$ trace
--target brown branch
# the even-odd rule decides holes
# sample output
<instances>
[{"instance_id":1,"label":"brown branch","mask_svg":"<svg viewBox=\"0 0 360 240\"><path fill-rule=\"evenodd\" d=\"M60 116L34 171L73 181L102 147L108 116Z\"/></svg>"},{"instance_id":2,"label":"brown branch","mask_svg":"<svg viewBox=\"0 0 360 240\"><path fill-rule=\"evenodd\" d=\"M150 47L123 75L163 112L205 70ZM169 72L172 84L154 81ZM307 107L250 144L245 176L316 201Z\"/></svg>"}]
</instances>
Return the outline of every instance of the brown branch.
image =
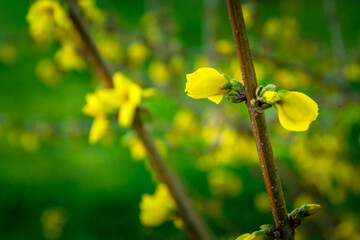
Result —
<instances>
[{"instance_id":1,"label":"brown branch","mask_svg":"<svg viewBox=\"0 0 360 240\"><path fill-rule=\"evenodd\" d=\"M286 206L274 156L268 131L266 122L265 115L262 111L255 111L258 109L250 104L250 99L256 99L255 93L257 86L257 82L253 64L251 51L248 39L240 1L241 0L227 0L227 5L239 60L244 82L246 95L248 100L246 104L249 112L253 133L257 147L262 172L272 209L273 216L277 227L281 233L281 238L284 240L293 240L294 238L293 231L289 223Z\"/></svg>"},{"instance_id":2,"label":"brown branch","mask_svg":"<svg viewBox=\"0 0 360 240\"><path fill-rule=\"evenodd\" d=\"M146 130L143 123L140 118L138 109L132 127L144 145L147 151L150 163L161 180L162 182L166 184L178 207L180 215L184 223L187 232L192 239L197 240L212 240L216 239L214 235L200 216L195 209L182 184L175 173L169 167L159 153L155 146L153 141ZM94 43L79 16L76 0L67 0L70 6L69 10L69 14L75 28L80 37L84 51L87 57L106 87L112 88L112 74L104 61L100 55Z\"/></svg>"}]
</instances>

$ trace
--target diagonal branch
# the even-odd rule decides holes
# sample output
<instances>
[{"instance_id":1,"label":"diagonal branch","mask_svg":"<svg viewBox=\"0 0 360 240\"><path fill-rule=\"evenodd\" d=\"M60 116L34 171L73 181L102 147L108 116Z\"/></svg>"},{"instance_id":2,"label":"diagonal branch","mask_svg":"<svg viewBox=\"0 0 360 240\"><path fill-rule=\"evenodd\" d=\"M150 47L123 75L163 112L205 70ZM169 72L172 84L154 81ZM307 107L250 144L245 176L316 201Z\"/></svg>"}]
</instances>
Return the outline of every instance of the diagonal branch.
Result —
<instances>
[{"instance_id":1,"label":"diagonal branch","mask_svg":"<svg viewBox=\"0 0 360 240\"><path fill-rule=\"evenodd\" d=\"M277 227L281 233L281 238L285 240L294 240L293 232L289 224L286 206L274 156L265 118L265 113L257 111L256 107L255 107L250 104L250 100L256 99L255 93L257 86L257 81L252 59L252 56L245 25L240 0L227 0L227 5L234 37L241 69L243 76L243 81L245 86L245 90L248 101L246 103L250 117L253 133L257 147L262 172L272 209L273 216Z\"/></svg>"},{"instance_id":2,"label":"diagonal branch","mask_svg":"<svg viewBox=\"0 0 360 240\"><path fill-rule=\"evenodd\" d=\"M147 151L149 157L149 161L162 182L166 184L178 207L180 215L184 223L187 232L191 239L198 240L215 240L216 238L204 221L196 211L183 186L176 174L166 163L157 150L152 139L146 130L143 123L140 118L138 109L132 127L144 145ZM70 18L80 38L84 52L91 64L94 68L106 87L111 88L113 87L112 80L112 73L100 55L94 43L79 16L79 12L76 0L67 0L69 4L69 12Z\"/></svg>"}]
</instances>

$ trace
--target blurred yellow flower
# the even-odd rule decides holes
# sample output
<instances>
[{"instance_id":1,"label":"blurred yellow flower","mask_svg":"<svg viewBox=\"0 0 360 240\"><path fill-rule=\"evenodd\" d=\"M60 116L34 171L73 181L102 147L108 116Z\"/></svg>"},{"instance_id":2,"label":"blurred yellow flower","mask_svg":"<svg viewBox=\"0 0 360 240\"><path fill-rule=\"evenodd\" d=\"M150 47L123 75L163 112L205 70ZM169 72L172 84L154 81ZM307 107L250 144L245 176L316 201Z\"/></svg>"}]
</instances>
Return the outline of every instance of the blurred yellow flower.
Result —
<instances>
[{"instance_id":1,"label":"blurred yellow flower","mask_svg":"<svg viewBox=\"0 0 360 240\"><path fill-rule=\"evenodd\" d=\"M40 217L40 221L42 226L43 233L46 239L56 239L60 237L61 237L64 225L66 224L68 212L62 207L52 207L47 209L42 213Z\"/></svg>"},{"instance_id":2,"label":"blurred yellow flower","mask_svg":"<svg viewBox=\"0 0 360 240\"><path fill-rule=\"evenodd\" d=\"M30 153L35 152L39 149L39 136L33 133L27 132L23 132L20 137L19 142L20 145L25 151Z\"/></svg>"},{"instance_id":3,"label":"blurred yellow flower","mask_svg":"<svg viewBox=\"0 0 360 240\"><path fill-rule=\"evenodd\" d=\"M29 24L29 29L30 33L34 40L40 43L45 43L50 41L54 38L56 33L60 30L69 30L72 26L70 21L66 13L57 1L51 0L38 0L32 4L26 16L26 19Z\"/></svg>"},{"instance_id":4,"label":"blurred yellow flower","mask_svg":"<svg viewBox=\"0 0 360 240\"><path fill-rule=\"evenodd\" d=\"M121 127L130 127L133 122L137 108L140 104L143 96L150 97L157 92L153 89L146 89L143 91L141 87L128 78L121 72L117 72L113 77L114 88L102 89L98 90L93 94L86 94L86 104L83 108L83 113L95 118L93 126L90 133L90 142L95 143L105 134L110 124L109 120L107 119L107 115L112 112L118 111L118 122Z\"/></svg>"},{"instance_id":5,"label":"blurred yellow flower","mask_svg":"<svg viewBox=\"0 0 360 240\"><path fill-rule=\"evenodd\" d=\"M356 82L360 82L360 64L356 63L351 63L347 65L346 65L343 71L343 74L348 81Z\"/></svg>"},{"instance_id":6,"label":"blurred yellow flower","mask_svg":"<svg viewBox=\"0 0 360 240\"><path fill-rule=\"evenodd\" d=\"M173 55L170 60L170 61L169 65L171 70L174 74L181 75L183 74L185 66L185 61L183 57L179 55Z\"/></svg>"},{"instance_id":7,"label":"blurred yellow flower","mask_svg":"<svg viewBox=\"0 0 360 240\"><path fill-rule=\"evenodd\" d=\"M120 102L118 118L119 125L123 127L130 127L135 117L136 109L141 103L142 91L141 87L132 81L128 78L121 72L118 72L113 76L114 88Z\"/></svg>"},{"instance_id":8,"label":"blurred yellow flower","mask_svg":"<svg viewBox=\"0 0 360 240\"><path fill-rule=\"evenodd\" d=\"M193 73L185 75L187 79L185 92L186 92L188 96L197 99L207 98L217 104L222 100L224 94L230 90L228 89L223 89L224 85L230 82L222 76L216 69L210 68L200 68Z\"/></svg>"},{"instance_id":9,"label":"blurred yellow flower","mask_svg":"<svg viewBox=\"0 0 360 240\"><path fill-rule=\"evenodd\" d=\"M221 54L226 56L230 56L234 55L235 51L235 48L234 43L228 40L223 39L218 41L217 40L216 46L216 50Z\"/></svg>"},{"instance_id":10,"label":"blurred yellow flower","mask_svg":"<svg viewBox=\"0 0 360 240\"><path fill-rule=\"evenodd\" d=\"M101 115L106 115L107 111L106 104L105 106L104 99L107 91L106 90L108 89L101 89L103 90L99 90L94 94L87 94L86 97L86 104L83 108L83 113L89 116L95 117Z\"/></svg>"},{"instance_id":11,"label":"blurred yellow flower","mask_svg":"<svg viewBox=\"0 0 360 240\"><path fill-rule=\"evenodd\" d=\"M299 92L279 91L279 94L281 98L280 102L274 103L278 111L279 120L282 126L286 129L290 131L306 131L309 127L310 123L316 119L318 115L318 105L311 98L304 94Z\"/></svg>"},{"instance_id":12,"label":"blurred yellow flower","mask_svg":"<svg viewBox=\"0 0 360 240\"><path fill-rule=\"evenodd\" d=\"M242 7L243 14L244 20L246 24L246 27L251 27L253 24L254 15L253 11L253 7L252 5L248 3L244 3Z\"/></svg>"},{"instance_id":13,"label":"blurred yellow flower","mask_svg":"<svg viewBox=\"0 0 360 240\"><path fill-rule=\"evenodd\" d=\"M280 85L286 89L296 89L300 82L297 76L294 75L294 71L290 71L286 69L278 69L274 74L275 83L278 85Z\"/></svg>"},{"instance_id":14,"label":"blurred yellow flower","mask_svg":"<svg viewBox=\"0 0 360 240\"><path fill-rule=\"evenodd\" d=\"M263 34L267 37L271 38L275 38L279 33L281 30L282 23L280 19L275 17L268 19L265 23L263 27Z\"/></svg>"},{"instance_id":15,"label":"blurred yellow flower","mask_svg":"<svg viewBox=\"0 0 360 240\"><path fill-rule=\"evenodd\" d=\"M164 63L159 61L154 61L156 62L151 62L148 69L148 73L151 79L155 81L155 83L160 84L158 85L163 85L169 81L170 75L168 68Z\"/></svg>"},{"instance_id":16,"label":"blurred yellow flower","mask_svg":"<svg viewBox=\"0 0 360 240\"><path fill-rule=\"evenodd\" d=\"M242 186L242 182L240 177L234 173L230 171L222 169L217 169L208 173L207 176L211 193L216 196L231 196L229 197L237 196L241 192Z\"/></svg>"},{"instance_id":17,"label":"blurred yellow flower","mask_svg":"<svg viewBox=\"0 0 360 240\"><path fill-rule=\"evenodd\" d=\"M53 60L48 59L44 59L37 63L35 70L36 76L45 84L49 86L53 86L59 82L61 75L60 71L57 67Z\"/></svg>"},{"instance_id":18,"label":"blurred yellow flower","mask_svg":"<svg viewBox=\"0 0 360 240\"><path fill-rule=\"evenodd\" d=\"M159 184L156 189L155 193L153 195L147 194L143 194L140 204L140 221L142 225L151 227L155 227L160 225L166 221L173 219L176 221L178 221L174 215L175 209L176 211L176 206L174 201L167 188L164 184ZM175 224L179 225L178 222Z\"/></svg>"},{"instance_id":19,"label":"blurred yellow flower","mask_svg":"<svg viewBox=\"0 0 360 240\"><path fill-rule=\"evenodd\" d=\"M96 0L78 0L79 7L82 9L83 13L83 15L86 21L97 23L101 23L104 22L105 18L106 15L104 11L100 9L96 6Z\"/></svg>"},{"instance_id":20,"label":"blurred yellow flower","mask_svg":"<svg viewBox=\"0 0 360 240\"><path fill-rule=\"evenodd\" d=\"M186 110L181 110L177 112L173 119L173 125L176 130L192 133L196 132L199 128L197 119L196 118L195 114L190 111Z\"/></svg>"},{"instance_id":21,"label":"blurred yellow flower","mask_svg":"<svg viewBox=\"0 0 360 240\"><path fill-rule=\"evenodd\" d=\"M144 44L140 43L133 43L128 47L128 51L127 49L129 59L132 63L137 64L143 63L147 57L149 53L149 51L147 47Z\"/></svg>"},{"instance_id":22,"label":"blurred yellow flower","mask_svg":"<svg viewBox=\"0 0 360 240\"><path fill-rule=\"evenodd\" d=\"M266 213L271 211L271 209L268 196L266 192L262 192L262 193L257 194L254 199L255 208L260 212Z\"/></svg>"},{"instance_id":23,"label":"blurred yellow flower","mask_svg":"<svg viewBox=\"0 0 360 240\"><path fill-rule=\"evenodd\" d=\"M0 47L0 62L5 64L10 65L14 63L18 58L18 52L16 47L15 46L15 45L8 43L9 44L5 44L1 46Z\"/></svg>"},{"instance_id":24,"label":"blurred yellow flower","mask_svg":"<svg viewBox=\"0 0 360 240\"><path fill-rule=\"evenodd\" d=\"M78 51L75 44L69 41L66 41L62 46L55 54L55 60L58 64L61 70L66 71L77 70L79 71L85 68L86 65L84 60Z\"/></svg>"},{"instance_id":25,"label":"blurred yellow flower","mask_svg":"<svg viewBox=\"0 0 360 240\"><path fill-rule=\"evenodd\" d=\"M97 45L100 53L103 57L111 61L118 62L123 58L123 50L118 40L113 37L108 37L110 36L106 37L102 37L97 41Z\"/></svg>"},{"instance_id":26,"label":"blurred yellow flower","mask_svg":"<svg viewBox=\"0 0 360 240\"><path fill-rule=\"evenodd\" d=\"M82 109L84 114L94 117L94 121L91 128L89 138L89 142L92 144L96 144L105 134L110 125L110 123L106 116L108 112L114 109L105 103L109 103L113 96L114 91L111 89L103 89L98 91L94 94L86 94L86 100L87 104Z\"/></svg>"}]
</instances>

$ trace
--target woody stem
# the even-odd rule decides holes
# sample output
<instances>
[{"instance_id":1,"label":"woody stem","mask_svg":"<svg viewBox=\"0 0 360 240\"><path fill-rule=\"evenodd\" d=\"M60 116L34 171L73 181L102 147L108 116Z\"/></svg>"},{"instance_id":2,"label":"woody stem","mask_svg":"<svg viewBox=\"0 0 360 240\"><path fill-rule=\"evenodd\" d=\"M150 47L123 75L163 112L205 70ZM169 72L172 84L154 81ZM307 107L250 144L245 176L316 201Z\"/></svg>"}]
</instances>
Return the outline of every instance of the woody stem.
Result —
<instances>
[{"instance_id":1,"label":"woody stem","mask_svg":"<svg viewBox=\"0 0 360 240\"><path fill-rule=\"evenodd\" d=\"M161 181L166 184L178 207L179 213L183 221L186 230L191 239L196 240L215 240L216 238L204 221L195 209L192 202L189 198L184 186L175 173L166 163L159 153L154 144L154 142L147 131L140 117L138 108L132 127L145 147L151 164ZM82 47L89 61L107 88L113 88L112 77L112 73L101 56L88 32L79 16L79 11L76 0L66 0L69 4L69 16L81 40Z\"/></svg>"},{"instance_id":2,"label":"woody stem","mask_svg":"<svg viewBox=\"0 0 360 240\"><path fill-rule=\"evenodd\" d=\"M247 100L247 106L250 117L253 135L255 139L262 172L271 206L274 220L275 220L276 226L281 231L281 239L286 240L293 240L294 236L293 231L289 223L287 211L283 193L279 176L268 131L264 111L258 111L257 106L253 106L249 103L252 99L256 99L255 92L258 85L254 68L250 46L248 39L243 15L240 0L227 0L227 5L234 37L243 78Z\"/></svg>"}]
</instances>

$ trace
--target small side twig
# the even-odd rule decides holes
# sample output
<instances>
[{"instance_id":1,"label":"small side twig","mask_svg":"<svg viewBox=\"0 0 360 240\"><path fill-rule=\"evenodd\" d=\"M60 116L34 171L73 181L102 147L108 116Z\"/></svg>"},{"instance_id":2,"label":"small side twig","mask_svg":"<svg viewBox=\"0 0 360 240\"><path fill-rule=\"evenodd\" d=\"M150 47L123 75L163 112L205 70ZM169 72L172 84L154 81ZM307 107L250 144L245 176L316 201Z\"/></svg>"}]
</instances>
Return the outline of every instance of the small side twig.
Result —
<instances>
[{"instance_id":1,"label":"small side twig","mask_svg":"<svg viewBox=\"0 0 360 240\"><path fill-rule=\"evenodd\" d=\"M149 160L156 173L164 184L166 184L178 207L180 215L184 223L187 232L191 239L198 240L214 240L216 239L214 235L195 209L182 184L176 175L165 162L156 148L153 141L145 128L143 123L140 118L139 111L138 109L132 127L146 148L149 158ZM69 4L69 16L81 40L85 54L106 87L111 88L113 87L112 78L112 73L100 55L94 43L79 16L76 0L66 0Z\"/></svg>"}]
</instances>

